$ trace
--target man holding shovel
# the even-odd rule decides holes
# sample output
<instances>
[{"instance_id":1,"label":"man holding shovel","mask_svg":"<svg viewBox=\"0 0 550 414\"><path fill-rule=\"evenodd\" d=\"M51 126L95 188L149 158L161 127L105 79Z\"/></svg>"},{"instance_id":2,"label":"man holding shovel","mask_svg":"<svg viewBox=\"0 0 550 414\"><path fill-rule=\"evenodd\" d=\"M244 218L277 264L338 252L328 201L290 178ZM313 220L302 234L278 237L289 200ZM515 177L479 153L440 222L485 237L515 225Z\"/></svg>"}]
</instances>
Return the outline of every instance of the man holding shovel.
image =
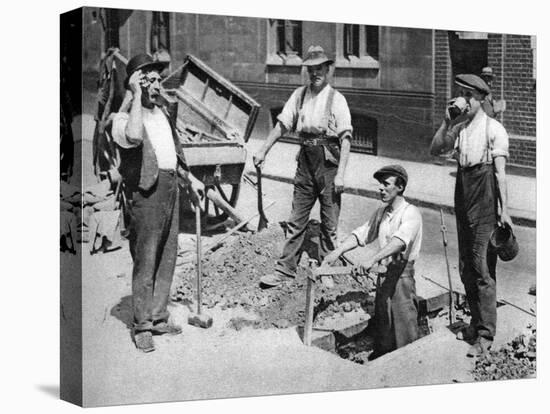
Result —
<instances>
[{"instance_id":1,"label":"man holding shovel","mask_svg":"<svg viewBox=\"0 0 550 414\"><path fill-rule=\"evenodd\" d=\"M274 273L261 277L262 287L274 287L296 276L296 270L307 224L312 207L319 199L321 211L321 226L320 257L322 258L336 247L336 235L342 194L344 187L344 177L351 144L352 129L350 112L345 97L328 84L328 73L333 62L320 46L311 46L303 63L307 69L310 83L295 90L278 116L278 122L270 133L264 145L253 157L256 168L261 168L268 152L275 142L288 131L294 131L299 135L301 147L298 155L291 215L288 224L287 239L281 256L277 262Z\"/></svg>"},{"instance_id":2,"label":"man holding shovel","mask_svg":"<svg viewBox=\"0 0 550 414\"><path fill-rule=\"evenodd\" d=\"M353 231L339 247L325 257L322 265L330 265L337 261L343 253L378 240L379 248L360 263L358 270L364 274L376 264L384 265L387 269L385 273L379 273L376 282L375 311L373 322L375 333L373 358L383 355L416 340L418 336L418 315L414 271L414 264L419 255L422 238L422 218L418 208L408 203L403 196L408 180L407 171L400 165L388 165L374 172L374 178L379 181L380 198L385 205L377 209L367 222Z\"/></svg>"},{"instance_id":3,"label":"man holding shovel","mask_svg":"<svg viewBox=\"0 0 550 414\"><path fill-rule=\"evenodd\" d=\"M134 262L132 280L132 293L134 320L132 333L136 347L143 352L154 351L153 335L181 334L181 327L170 323L167 307L176 261L179 226L179 178L185 184L195 208L199 209L199 193L205 191L199 181L192 176L185 164L181 147L175 128L161 103L160 88L160 73L167 64L163 62L155 62L148 54L138 54L128 61L125 85L131 95L130 113L120 112L114 116L112 132L113 138L120 148L121 158L120 172L125 182L128 204L130 251Z\"/></svg>"}]
</instances>

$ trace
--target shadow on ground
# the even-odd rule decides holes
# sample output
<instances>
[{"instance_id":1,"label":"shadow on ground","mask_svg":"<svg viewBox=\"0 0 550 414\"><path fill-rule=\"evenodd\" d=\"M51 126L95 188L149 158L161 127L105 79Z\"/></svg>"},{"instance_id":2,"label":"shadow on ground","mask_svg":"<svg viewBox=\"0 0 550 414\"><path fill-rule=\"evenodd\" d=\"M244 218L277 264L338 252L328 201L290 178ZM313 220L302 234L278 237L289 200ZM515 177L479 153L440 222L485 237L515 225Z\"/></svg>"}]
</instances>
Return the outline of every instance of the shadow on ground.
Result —
<instances>
[{"instance_id":1,"label":"shadow on ground","mask_svg":"<svg viewBox=\"0 0 550 414\"><path fill-rule=\"evenodd\" d=\"M60 389L58 384L52 385L53 384L45 385L37 385L37 389L47 395L56 399L59 399L60 395Z\"/></svg>"},{"instance_id":2,"label":"shadow on ground","mask_svg":"<svg viewBox=\"0 0 550 414\"><path fill-rule=\"evenodd\" d=\"M127 328L132 328L133 324L133 318L132 295L127 295L129 296L122 297L119 303L114 306L111 310L110 314L117 319L124 323Z\"/></svg>"}]
</instances>

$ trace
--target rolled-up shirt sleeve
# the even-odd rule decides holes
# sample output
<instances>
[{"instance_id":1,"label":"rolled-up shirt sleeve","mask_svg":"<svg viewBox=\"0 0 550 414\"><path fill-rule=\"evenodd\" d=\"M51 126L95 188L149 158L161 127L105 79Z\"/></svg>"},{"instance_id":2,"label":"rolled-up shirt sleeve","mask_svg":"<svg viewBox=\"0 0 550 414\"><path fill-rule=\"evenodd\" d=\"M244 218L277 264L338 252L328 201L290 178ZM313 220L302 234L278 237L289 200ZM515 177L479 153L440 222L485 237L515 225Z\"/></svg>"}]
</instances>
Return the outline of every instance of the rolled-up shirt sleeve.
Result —
<instances>
[{"instance_id":1,"label":"rolled-up shirt sleeve","mask_svg":"<svg viewBox=\"0 0 550 414\"><path fill-rule=\"evenodd\" d=\"M378 235L378 229L380 221L380 210L377 210L366 223L352 231L351 234L355 236L360 247L372 242L377 239Z\"/></svg>"},{"instance_id":2,"label":"rolled-up shirt sleeve","mask_svg":"<svg viewBox=\"0 0 550 414\"><path fill-rule=\"evenodd\" d=\"M339 93L335 93L334 100L332 108L332 112L335 118L336 128L336 132L339 137L343 137L345 132L349 132L351 134L353 130L351 120L351 116L349 108L346 100L344 96Z\"/></svg>"},{"instance_id":3,"label":"rolled-up shirt sleeve","mask_svg":"<svg viewBox=\"0 0 550 414\"><path fill-rule=\"evenodd\" d=\"M508 134L503 126L497 121L493 120L491 126L491 131L492 147L491 154L493 158L500 156L509 157L509 138Z\"/></svg>"},{"instance_id":4,"label":"rolled-up shirt sleeve","mask_svg":"<svg viewBox=\"0 0 550 414\"><path fill-rule=\"evenodd\" d=\"M277 120L282 123L286 130L292 130L294 126L297 119L297 101L302 90L302 88L297 88L292 94L285 104L281 113L277 116Z\"/></svg>"},{"instance_id":5,"label":"rolled-up shirt sleeve","mask_svg":"<svg viewBox=\"0 0 550 414\"><path fill-rule=\"evenodd\" d=\"M128 123L129 117L128 113L120 112L114 115L113 121L112 132L113 140L120 146L125 149L138 147L139 143L133 143L129 141L126 136L126 127Z\"/></svg>"},{"instance_id":6,"label":"rolled-up shirt sleeve","mask_svg":"<svg viewBox=\"0 0 550 414\"><path fill-rule=\"evenodd\" d=\"M419 210L413 206L408 206L405 211L402 218L401 223L397 230L392 236L397 238L404 242L405 246L405 250L409 248L410 243L415 240L418 233L421 227L421 223L422 219Z\"/></svg>"}]
</instances>

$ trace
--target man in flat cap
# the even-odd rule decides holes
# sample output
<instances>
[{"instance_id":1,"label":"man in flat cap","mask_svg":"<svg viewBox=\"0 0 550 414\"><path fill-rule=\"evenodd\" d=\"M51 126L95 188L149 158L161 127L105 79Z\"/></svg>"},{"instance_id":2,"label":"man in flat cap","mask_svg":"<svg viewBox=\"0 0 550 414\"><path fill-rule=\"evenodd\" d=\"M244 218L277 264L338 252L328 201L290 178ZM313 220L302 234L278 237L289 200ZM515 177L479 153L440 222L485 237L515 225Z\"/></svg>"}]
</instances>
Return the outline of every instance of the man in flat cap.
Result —
<instances>
[{"instance_id":1,"label":"man in flat cap","mask_svg":"<svg viewBox=\"0 0 550 414\"><path fill-rule=\"evenodd\" d=\"M504 100L495 100L491 92L486 96L486 97L483 103L483 109L488 116L494 118L498 115L504 111L505 104ZM494 73L491 67L484 67L481 72L480 76L486 83L491 91L492 83L494 79Z\"/></svg>"},{"instance_id":2,"label":"man in flat cap","mask_svg":"<svg viewBox=\"0 0 550 414\"><path fill-rule=\"evenodd\" d=\"M328 84L329 69L334 60L329 59L320 46L311 46L303 63L307 70L309 77L309 84L295 90L278 116L278 122L268 136L264 145L254 156L254 165L261 168L268 152L275 142L288 131L294 131L299 135L301 144L298 156L291 215L288 224L287 239L273 274L265 275L261 278L261 286L266 287L274 287L296 276L296 270L307 224L312 207L319 199L321 212L321 231L319 255L321 259L336 247L336 237L342 192L344 188L344 177L349 155L352 132L351 117L345 97Z\"/></svg>"},{"instance_id":3,"label":"man in flat cap","mask_svg":"<svg viewBox=\"0 0 550 414\"><path fill-rule=\"evenodd\" d=\"M490 90L486 82L476 75L465 74L456 76L455 82L459 88L459 94L465 98L468 104L463 114L452 120L447 110L444 120L432 140L430 152L434 156L454 148L458 166L455 193L455 209L459 248L459 271L465 290L471 314L471 321L469 326L456 336L460 339L464 339L472 343L467 356L479 356L490 349L496 331L496 270L497 254L489 245L490 236L498 223L513 226L508 210L508 200L505 168L508 155L509 137L503 126L485 113L482 106Z\"/></svg>"},{"instance_id":4,"label":"man in flat cap","mask_svg":"<svg viewBox=\"0 0 550 414\"><path fill-rule=\"evenodd\" d=\"M200 183L189 172L184 159L180 142L174 126L162 104L160 93L160 73L168 63L155 61L148 54L138 54L128 61L125 85L128 91L126 101L131 100L129 112L119 112L114 116L112 132L113 138L120 148L121 158L120 173L124 180L128 201L128 223L130 250L133 260L132 293L134 320L132 333L136 347L144 353L155 350L152 335L181 334L181 327L170 323L167 307L177 254L177 238L179 230L179 178L187 189L193 203L198 208L199 194L203 189Z\"/></svg>"},{"instance_id":5,"label":"man in flat cap","mask_svg":"<svg viewBox=\"0 0 550 414\"><path fill-rule=\"evenodd\" d=\"M408 181L407 171L401 165L388 165L375 172L374 177L380 184L379 188L380 198L384 205L377 209L367 222L353 231L335 250L325 257L323 265L331 265L337 261L342 254L359 246L364 246L378 239L378 249L360 262L359 269L363 274L376 264L381 264L387 266L387 271L378 275L376 283L375 312L372 323L375 331L373 358L394 350L416 340L419 334L417 301L414 274L414 263L418 259L422 240L422 219L419 209L407 202L403 195Z\"/></svg>"}]
</instances>

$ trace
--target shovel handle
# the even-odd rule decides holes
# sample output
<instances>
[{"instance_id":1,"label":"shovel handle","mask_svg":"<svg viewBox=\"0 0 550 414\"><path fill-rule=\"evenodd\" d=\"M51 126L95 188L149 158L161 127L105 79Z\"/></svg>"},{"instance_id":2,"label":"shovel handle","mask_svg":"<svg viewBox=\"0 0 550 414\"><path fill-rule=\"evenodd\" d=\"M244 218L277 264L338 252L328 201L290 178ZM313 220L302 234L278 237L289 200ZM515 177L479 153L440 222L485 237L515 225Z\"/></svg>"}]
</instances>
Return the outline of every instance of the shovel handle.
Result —
<instances>
[{"instance_id":1,"label":"shovel handle","mask_svg":"<svg viewBox=\"0 0 550 414\"><path fill-rule=\"evenodd\" d=\"M196 234L196 245L197 263L196 267L197 271L196 280L197 278L197 314L200 315L201 313L202 293L201 290L202 280L202 253L201 230L201 211L199 208L195 208Z\"/></svg>"},{"instance_id":2,"label":"shovel handle","mask_svg":"<svg viewBox=\"0 0 550 414\"><path fill-rule=\"evenodd\" d=\"M263 202L262 181L262 177L261 168L258 166L256 166L257 182L256 186L257 190L258 212L260 217L258 227L258 232L267 227L268 221L263 208Z\"/></svg>"}]
</instances>

